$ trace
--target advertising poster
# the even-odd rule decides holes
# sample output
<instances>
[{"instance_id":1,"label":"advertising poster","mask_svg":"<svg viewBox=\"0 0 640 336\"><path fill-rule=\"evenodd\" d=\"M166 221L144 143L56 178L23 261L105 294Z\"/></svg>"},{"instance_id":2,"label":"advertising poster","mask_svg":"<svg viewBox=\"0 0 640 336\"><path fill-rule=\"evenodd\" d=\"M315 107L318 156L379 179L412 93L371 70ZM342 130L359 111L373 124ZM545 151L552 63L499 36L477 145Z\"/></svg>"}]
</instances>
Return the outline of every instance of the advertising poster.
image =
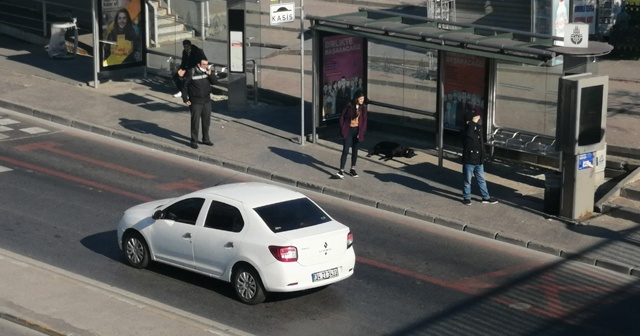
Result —
<instances>
[{"instance_id":1,"label":"advertising poster","mask_svg":"<svg viewBox=\"0 0 640 336\"><path fill-rule=\"evenodd\" d=\"M237 72L241 73L244 72L244 50L243 52L244 44L243 31L230 31L230 72Z\"/></svg>"},{"instance_id":2,"label":"advertising poster","mask_svg":"<svg viewBox=\"0 0 640 336\"><path fill-rule=\"evenodd\" d=\"M486 99L485 93L486 71L486 58L482 57L449 52L445 54L444 97L444 109L443 113L444 121L444 127L449 129L460 130L464 127L464 113L468 110L473 110L481 114L482 118L486 119L485 103Z\"/></svg>"},{"instance_id":3,"label":"advertising poster","mask_svg":"<svg viewBox=\"0 0 640 336\"><path fill-rule=\"evenodd\" d=\"M322 107L322 121L339 118L342 111L347 104L358 91L365 91L366 85L364 75L364 46L365 41L363 38L346 35L325 36L322 40L322 91L321 95Z\"/></svg>"},{"instance_id":4,"label":"advertising poster","mask_svg":"<svg viewBox=\"0 0 640 336\"><path fill-rule=\"evenodd\" d=\"M580 22L585 23L589 25L589 34L591 35L595 34L596 30L596 0L573 0L573 22Z\"/></svg>"},{"instance_id":5,"label":"advertising poster","mask_svg":"<svg viewBox=\"0 0 640 336\"><path fill-rule=\"evenodd\" d=\"M569 22L569 6L570 0L553 0L553 14L554 12L553 20L553 24L552 35L564 39L565 34L564 30L566 26ZM556 45L563 46L565 41L555 41L554 44Z\"/></svg>"},{"instance_id":6,"label":"advertising poster","mask_svg":"<svg viewBox=\"0 0 640 336\"><path fill-rule=\"evenodd\" d=\"M143 56L144 16L141 5L141 0L98 0L100 14L100 45L101 49L100 54L101 68L120 68L123 66L137 66L144 65Z\"/></svg>"}]
</instances>

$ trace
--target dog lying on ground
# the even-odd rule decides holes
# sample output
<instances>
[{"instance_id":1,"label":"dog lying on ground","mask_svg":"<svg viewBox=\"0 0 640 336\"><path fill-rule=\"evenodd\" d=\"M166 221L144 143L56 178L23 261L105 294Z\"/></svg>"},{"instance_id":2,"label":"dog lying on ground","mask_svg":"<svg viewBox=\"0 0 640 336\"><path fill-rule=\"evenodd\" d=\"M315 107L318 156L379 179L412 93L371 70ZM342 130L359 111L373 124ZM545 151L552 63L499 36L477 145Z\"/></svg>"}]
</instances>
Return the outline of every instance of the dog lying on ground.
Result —
<instances>
[{"instance_id":1,"label":"dog lying on ground","mask_svg":"<svg viewBox=\"0 0 640 336\"><path fill-rule=\"evenodd\" d=\"M408 147L402 146L397 143L389 141L383 141L376 144L366 157L370 157L374 155L379 155L384 156L380 159L390 160L395 157L400 157L411 158L417 155L414 150Z\"/></svg>"}]
</instances>

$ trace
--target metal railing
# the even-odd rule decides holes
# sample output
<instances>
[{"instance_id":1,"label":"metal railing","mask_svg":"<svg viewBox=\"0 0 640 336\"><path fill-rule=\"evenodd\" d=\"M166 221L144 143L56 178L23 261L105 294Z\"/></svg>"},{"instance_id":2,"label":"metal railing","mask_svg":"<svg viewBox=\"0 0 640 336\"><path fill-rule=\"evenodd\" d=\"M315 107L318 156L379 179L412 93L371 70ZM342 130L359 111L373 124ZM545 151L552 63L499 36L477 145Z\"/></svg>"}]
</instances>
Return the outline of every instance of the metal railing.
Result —
<instances>
[{"instance_id":1,"label":"metal railing","mask_svg":"<svg viewBox=\"0 0 640 336\"><path fill-rule=\"evenodd\" d=\"M253 96L254 104L257 104L259 99L259 86L258 88L259 81L258 79L260 70L258 64L255 60L251 59L245 62L252 65L248 67L245 67L249 73L251 73L253 77ZM180 57L166 53L153 50L148 50L146 54L150 54L167 57L167 63L174 63L182 59ZM209 64L214 66L214 69L220 68L220 69L228 67L227 65L213 62L209 62ZM171 70L172 74L174 70L172 66Z\"/></svg>"},{"instance_id":2,"label":"metal railing","mask_svg":"<svg viewBox=\"0 0 640 336\"><path fill-rule=\"evenodd\" d=\"M58 3L56 1L42 0L35 0L33 1L40 2L42 6L43 36L47 36L48 26L49 28L49 23L47 20L47 3L54 7L60 7L68 9L77 10L85 12L89 15L91 15L91 10L83 9L76 6L67 5ZM73 18L69 18L70 20L75 19Z\"/></svg>"}]
</instances>

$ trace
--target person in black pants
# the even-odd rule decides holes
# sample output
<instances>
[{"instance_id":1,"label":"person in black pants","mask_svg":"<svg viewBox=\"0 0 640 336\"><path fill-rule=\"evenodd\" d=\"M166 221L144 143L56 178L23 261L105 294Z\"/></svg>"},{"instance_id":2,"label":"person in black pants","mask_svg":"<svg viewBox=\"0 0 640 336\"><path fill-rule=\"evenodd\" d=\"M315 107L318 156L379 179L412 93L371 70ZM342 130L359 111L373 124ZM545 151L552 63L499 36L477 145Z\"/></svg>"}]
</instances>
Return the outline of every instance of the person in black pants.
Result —
<instances>
[{"instance_id":1,"label":"person in black pants","mask_svg":"<svg viewBox=\"0 0 640 336\"><path fill-rule=\"evenodd\" d=\"M354 99L344 107L339 121L340 125L339 134L343 141L343 146L340 161L340 167L335 176L343 180L345 174L344 170L350 148L351 150L351 168L348 174L354 177L358 177L356 166L358 155L359 144L364 140L364 135L366 131L368 114L367 106L365 102L365 96L363 92L359 91L354 95Z\"/></svg>"},{"instance_id":2,"label":"person in black pants","mask_svg":"<svg viewBox=\"0 0 640 336\"><path fill-rule=\"evenodd\" d=\"M188 70L193 68L203 59L208 60L203 50L192 44L190 40L183 40L183 48L182 57L180 66L176 72L173 76L173 80L178 90L177 94L172 95L176 98L182 97L182 89L184 85L184 75Z\"/></svg>"},{"instance_id":3,"label":"person in black pants","mask_svg":"<svg viewBox=\"0 0 640 336\"><path fill-rule=\"evenodd\" d=\"M211 113L211 100L210 95L211 85L216 84L216 79L215 75L209 67L207 59L201 59L198 65L186 72L182 94L183 101L189 106L191 115L191 148L198 149L198 136L200 120L202 119L202 143L209 146L214 146L209 136L209 132Z\"/></svg>"}]
</instances>

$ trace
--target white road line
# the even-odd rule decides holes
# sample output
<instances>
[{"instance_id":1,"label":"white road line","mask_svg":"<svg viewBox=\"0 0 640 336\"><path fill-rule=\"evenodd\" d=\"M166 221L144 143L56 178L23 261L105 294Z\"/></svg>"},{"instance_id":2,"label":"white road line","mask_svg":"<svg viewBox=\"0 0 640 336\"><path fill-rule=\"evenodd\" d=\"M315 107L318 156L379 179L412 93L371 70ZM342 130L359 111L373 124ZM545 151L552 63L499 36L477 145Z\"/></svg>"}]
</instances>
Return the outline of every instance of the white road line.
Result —
<instances>
[{"instance_id":1,"label":"white road line","mask_svg":"<svg viewBox=\"0 0 640 336\"><path fill-rule=\"evenodd\" d=\"M12 169L2 166L0 166L0 173L5 172L12 171Z\"/></svg>"},{"instance_id":2,"label":"white road line","mask_svg":"<svg viewBox=\"0 0 640 336\"><path fill-rule=\"evenodd\" d=\"M20 122L15 120L6 118L2 118L1 120L0 118L0 125L8 125L20 123Z\"/></svg>"},{"instance_id":3,"label":"white road line","mask_svg":"<svg viewBox=\"0 0 640 336\"><path fill-rule=\"evenodd\" d=\"M14 129L9 127L4 126L0 126L0 132L10 131Z\"/></svg>"},{"instance_id":4,"label":"white road line","mask_svg":"<svg viewBox=\"0 0 640 336\"><path fill-rule=\"evenodd\" d=\"M49 130L38 127L28 127L30 128L19 129L22 131L33 135L34 134L39 134L41 133L50 132Z\"/></svg>"}]
</instances>

